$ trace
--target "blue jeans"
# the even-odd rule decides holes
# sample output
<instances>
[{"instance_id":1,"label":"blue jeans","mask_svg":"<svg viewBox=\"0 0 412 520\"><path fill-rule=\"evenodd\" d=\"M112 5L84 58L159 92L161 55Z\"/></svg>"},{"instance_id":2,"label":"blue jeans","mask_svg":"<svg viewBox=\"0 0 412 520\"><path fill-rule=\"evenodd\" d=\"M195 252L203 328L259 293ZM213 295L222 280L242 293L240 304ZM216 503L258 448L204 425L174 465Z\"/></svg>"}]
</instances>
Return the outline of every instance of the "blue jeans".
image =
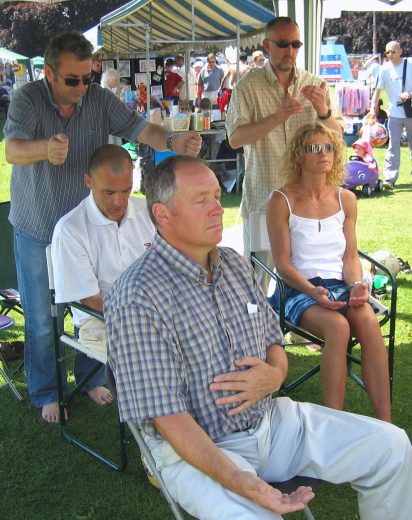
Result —
<instances>
[{"instance_id":1,"label":"blue jeans","mask_svg":"<svg viewBox=\"0 0 412 520\"><path fill-rule=\"evenodd\" d=\"M57 402L57 388L52 326L46 255L45 250L49 243L35 238L19 230L14 227L14 243L18 283L25 320L25 339L24 358L26 377L29 395L34 406L41 407L50 403ZM97 362L81 353L76 353L74 368L75 379L79 381ZM85 391L100 385L104 383L104 370L99 370L95 376L83 387ZM59 305L59 329L63 331L63 305ZM65 375L62 380L66 383Z\"/></svg>"}]
</instances>

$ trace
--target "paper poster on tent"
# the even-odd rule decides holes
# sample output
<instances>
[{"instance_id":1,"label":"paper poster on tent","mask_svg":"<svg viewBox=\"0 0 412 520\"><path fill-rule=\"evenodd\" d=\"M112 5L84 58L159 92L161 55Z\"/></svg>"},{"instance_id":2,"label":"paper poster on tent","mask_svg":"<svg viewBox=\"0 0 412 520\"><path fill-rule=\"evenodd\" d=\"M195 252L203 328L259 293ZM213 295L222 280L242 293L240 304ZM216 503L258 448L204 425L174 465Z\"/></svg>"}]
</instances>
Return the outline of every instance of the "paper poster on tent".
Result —
<instances>
[{"instance_id":1,"label":"paper poster on tent","mask_svg":"<svg viewBox=\"0 0 412 520\"><path fill-rule=\"evenodd\" d=\"M156 60L154 59L150 59L148 60L149 66L149 71L151 72L155 72L156 70ZM139 60L139 71L142 72L146 72L147 70L147 66L146 68L147 62L146 60Z\"/></svg>"},{"instance_id":2,"label":"paper poster on tent","mask_svg":"<svg viewBox=\"0 0 412 520\"><path fill-rule=\"evenodd\" d=\"M135 85L142 84L147 84L147 74L145 73L136 73L135 76Z\"/></svg>"},{"instance_id":3,"label":"paper poster on tent","mask_svg":"<svg viewBox=\"0 0 412 520\"><path fill-rule=\"evenodd\" d=\"M118 70L120 77L130 77L130 60L118 60Z\"/></svg>"},{"instance_id":4,"label":"paper poster on tent","mask_svg":"<svg viewBox=\"0 0 412 520\"><path fill-rule=\"evenodd\" d=\"M163 89L161 85L156 85L151 87L151 95L156 96L160 98L163 98Z\"/></svg>"},{"instance_id":5,"label":"paper poster on tent","mask_svg":"<svg viewBox=\"0 0 412 520\"><path fill-rule=\"evenodd\" d=\"M112 60L103 60L102 63L102 72L104 72L110 69L114 69L114 61Z\"/></svg>"}]
</instances>

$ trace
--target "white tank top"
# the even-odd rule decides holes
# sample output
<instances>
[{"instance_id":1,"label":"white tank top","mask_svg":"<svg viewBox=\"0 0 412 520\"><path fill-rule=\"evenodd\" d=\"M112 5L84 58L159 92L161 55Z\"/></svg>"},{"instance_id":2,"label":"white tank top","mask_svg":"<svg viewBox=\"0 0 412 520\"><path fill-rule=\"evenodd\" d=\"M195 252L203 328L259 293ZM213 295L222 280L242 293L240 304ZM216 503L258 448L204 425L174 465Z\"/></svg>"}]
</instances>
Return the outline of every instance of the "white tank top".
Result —
<instances>
[{"instance_id":1,"label":"white tank top","mask_svg":"<svg viewBox=\"0 0 412 520\"><path fill-rule=\"evenodd\" d=\"M291 245L291 261L293 265L307 280L318 276L324 279L343 279L343 257L346 247L346 240L343 231L343 225L345 218L345 214L342 208L341 197L341 187L338 194L340 210L332 216L322 219L305 218L293 214L289 200L283 192L276 190L285 197L290 212L289 221L289 226Z\"/></svg>"}]
</instances>

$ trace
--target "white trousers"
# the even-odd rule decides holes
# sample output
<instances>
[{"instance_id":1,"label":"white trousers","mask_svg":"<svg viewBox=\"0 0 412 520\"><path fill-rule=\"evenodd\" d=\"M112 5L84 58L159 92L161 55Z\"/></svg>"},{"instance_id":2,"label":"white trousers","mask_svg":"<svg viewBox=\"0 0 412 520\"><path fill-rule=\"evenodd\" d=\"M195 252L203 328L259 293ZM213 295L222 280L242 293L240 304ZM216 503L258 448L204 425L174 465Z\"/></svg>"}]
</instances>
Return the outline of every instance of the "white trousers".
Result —
<instances>
[{"instance_id":1,"label":"white trousers","mask_svg":"<svg viewBox=\"0 0 412 520\"><path fill-rule=\"evenodd\" d=\"M257 429L231 435L216 444L240 467L257 474L267 482L287 480L296 475L315 477L334 483L350 482L353 489L358 492L359 510L361 520L410 520L412 508L412 450L410 442L404 431L388 423L367 417L334 410L314 404L293 402L287 397L273 399L271 411L266 415ZM145 439L169 490L178 503L193 516L202 520L274 520L282 517L232 492L184 461L166 441L150 438Z\"/></svg>"}]
</instances>

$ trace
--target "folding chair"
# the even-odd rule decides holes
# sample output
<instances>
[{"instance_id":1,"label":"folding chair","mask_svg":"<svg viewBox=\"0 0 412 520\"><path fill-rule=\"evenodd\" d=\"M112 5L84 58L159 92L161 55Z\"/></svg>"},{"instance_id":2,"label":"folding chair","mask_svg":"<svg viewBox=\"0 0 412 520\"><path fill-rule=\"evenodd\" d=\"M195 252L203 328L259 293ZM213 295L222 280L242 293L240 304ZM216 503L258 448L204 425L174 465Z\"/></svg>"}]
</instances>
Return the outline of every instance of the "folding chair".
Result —
<instances>
[{"instance_id":1,"label":"folding chair","mask_svg":"<svg viewBox=\"0 0 412 520\"><path fill-rule=\"evenodd\" d=\"M127 458L126 447L129 443L129 437L126 435L125 426L118 418L119 436L119 462L115 462L101 452L81 440L71 432L65 418L65 409L71 400L82 390L84 386L97 372L102 366L97 365L77 383L73 389L65 395L63 389L63 378L66 375L62 373L64 357L64 347L70 347L77 351L81 352L105 365L107 361L107 353L93 349L78 342L79 341L66 331L60 332L58 328L58 318L57 305L55 302L55 291L53 269L51 254L51 246L49 245L46 249L50 295L51 299L51 313L53 325L54 348L55 352L57 385L60 429L64 438L115 470L121 471L127 466ZM64 305L68 307L74 307L96 318L103 320L102 314L76 302L68 302Z\"/></svg>"},{"instance_id":2,"label":"folding chair","mask_svg":"<svg viewBox=\"0 0 412 520\"><path fill-rule=\"evenodd\" d=\"M254 213L250 215L251 237L251 260L254 265L259 267L273 279L275 280L279 288L280 300L279 320L283 335L292 332L304 338L306 342L284 344L284 348L300 346L314 343L323 347L324 343L322 339L318 338L307 331L289 322L285 317L285 284L279 275L273 271L258 257L259 253L271 251L266 224L266 215ZM363 252L358 251L360 257L365 259L382 272L389 278L391 287L391 295L389 309L381 305L380 314L378 318L380 328L388 322L389 326L388 332L382 335L387 342L390 388L390 394L392 399L394 359L397 288L396 280L387 268ZM354 365L361 365L361 360L352 354L353 348L360 342L353 336L348 342L347 355L348 376L364 389L364 383L354 370ZM283 385L279 391L279 395L285 395L320 371L320 363L296 379Z\"/></svg>"},{"instance_id":3,"label":"folding chair","mask_svg":"<svg viewBox=\"0 0 412 520\"><path fill-rule=\"evenodd\" d=\"M14 247L13 230L8 218L10 210L10 201L0 203L0 257L1 261L0 278L0 312L6 316L12 310L22 315L23 313L20 301L20 296L18 290L14 251Z\"/></svg>"},{"instance_id":4,"label":"folding chair","mask_svg":"<svg viewBox=\"0 0 412 520\"><path fill-rule=\"evenodd\" d=\"M167 488L161 475L156 466L156 464L148 447L144 439L137 422L132 421L128 421L127 424L137 444L141 454L143 463L145 467L146 473L156 482L152 482L152 485L158 484L154 487L158 487L163 497L170 507L176 520L184 520L184 516L180 507L171 495ZM117 401L116 385L113 373L108 363L106 365L106 380L108 385L111 390L114 397Z\"/></svg>"},{"instance_id":5,"label":"folding chair","mask_svg":"<svg viewBox=\"0 0 412 520\"><path fill-rule=\"evenodd\" d=\"M17 398L17 399L21 400L23 399L21 395L10 379L5 372L1 366L0 369L0 375L5 382L0 387L1 388L6 387L4 386L9 386L12 391ZM14 325L14 320L11 318L0 313L0 331L6 330Z\"/></svg>"}]
</instances>

